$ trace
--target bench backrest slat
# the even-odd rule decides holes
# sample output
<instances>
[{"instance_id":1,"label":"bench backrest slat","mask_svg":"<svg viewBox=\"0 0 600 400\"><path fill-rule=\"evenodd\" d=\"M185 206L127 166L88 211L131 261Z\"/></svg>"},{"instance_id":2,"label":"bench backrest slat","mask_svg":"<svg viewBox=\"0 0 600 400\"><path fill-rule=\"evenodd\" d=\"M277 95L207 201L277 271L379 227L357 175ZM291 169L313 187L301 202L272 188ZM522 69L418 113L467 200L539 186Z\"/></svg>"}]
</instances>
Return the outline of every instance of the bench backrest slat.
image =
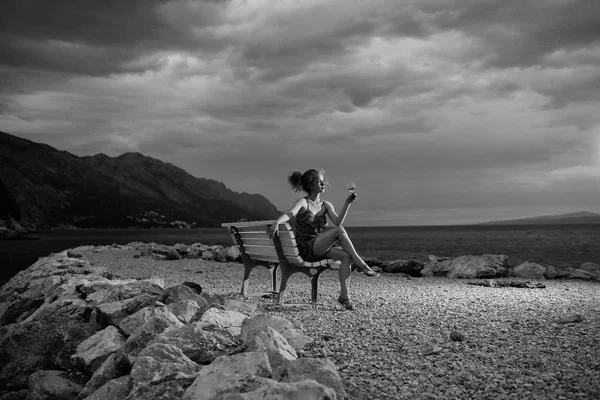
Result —
<instances>
[{"instance_id":1,"label":"bench backrest slat","mask_svg":"<svg viewBox=\"0 0 600 400\"><path fill-rule=\"evenodd\" d=\"M272 240L268 236L266 232L255 232L239 231L240 236L244 241L248 238L249 239L263 239ZM287 231L280 231L279 236L281 240L285 239L288 240L295 240L295 236L293 232Z\"/></svg>"},{"instance_id":2,"label":"bench backrest slat","mask_svg":"<svg viewBox=\"0 0 600 400\"><path fill-rule=\"evenodd\" d=\"M243 241L245 246L254 245L272 246L273 244L272 240L268 238L244 238ZM283 247L296 247L297 245L295 240L287 238L280 238Z\"/></svg>"},{"instance_id":3,"label":"bench backrest slat","mask_svg":"<svg viewBox=\"0 0 600 400\"><path fill-rule=\"evenodd\" d=\"M248 245L244 242L244 248L247 254L262 254L277 255L277 252L274 246L266 246ZM292 247L282 246L283 254L286 256L298 257L298 251L296 247Z\"/></svg>"}]
</instances>

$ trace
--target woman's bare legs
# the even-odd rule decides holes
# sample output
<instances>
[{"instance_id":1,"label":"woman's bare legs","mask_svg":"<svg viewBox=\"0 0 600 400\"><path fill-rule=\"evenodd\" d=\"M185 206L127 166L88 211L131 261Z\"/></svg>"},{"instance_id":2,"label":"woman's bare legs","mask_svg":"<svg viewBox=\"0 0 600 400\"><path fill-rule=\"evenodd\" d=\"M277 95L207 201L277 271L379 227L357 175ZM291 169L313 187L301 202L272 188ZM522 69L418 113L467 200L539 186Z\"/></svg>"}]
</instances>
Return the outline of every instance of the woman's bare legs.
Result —
<instances>
[{"instance_id":1,"label":"woman's bare legs","mask_svg":"<svg viewBox=\"0 0 600 400\"><path fill-rule=\"evenodd\" d=\"M337 227L327 230L318 235L313 245L313 252L318 257L323 257L330 247L337 242L338 242L345 251L350 255L353 262L359 267L368 267L362 258L357 253L344 227L338 225Z\"/></svg>"},{"instance_id":2,"label":"woman's bare legs","mask_svg":"<svg viewBox=\"0 0 600 400\"><path fill-rule=\"evenodd\" d=\"M341 261L341 265L339 270L340 290L340 299L349 300L349 287L351 272L350 265L352 261L350 254L347 252L338 248L331 248L325 255L325 257Z\"/></svg>"}]
</instances>

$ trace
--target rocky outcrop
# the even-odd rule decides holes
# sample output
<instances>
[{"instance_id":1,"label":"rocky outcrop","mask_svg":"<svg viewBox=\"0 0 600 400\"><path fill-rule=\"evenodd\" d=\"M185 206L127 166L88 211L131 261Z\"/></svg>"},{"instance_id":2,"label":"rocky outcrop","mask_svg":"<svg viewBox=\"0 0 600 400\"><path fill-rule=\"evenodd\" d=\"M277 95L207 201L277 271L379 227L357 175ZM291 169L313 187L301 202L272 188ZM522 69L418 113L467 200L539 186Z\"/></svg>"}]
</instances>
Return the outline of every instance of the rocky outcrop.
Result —
<instances>
[{"instance_id":1,"label":"rocky outcrop","mask_svg":"<svg viewBox=\"0 0 600 400\"><path fill-rule=\"evenodd\" d=\"M528 279L543 280L545 279L546 267L536 263L530 262L525 262L515 267L511 272L511 275L515 277Z\"/></svg>"},{"instance_id":2,"label":"rocky outcrop","mask_svg":"<svg viewBox=\"0 0 600 400\"><path fill-rule=\"evenodd\" d=\"M412 277L430 276L463 279L482 279L512 277L541 280L546 279L569 279L600 280L600 265L588 262L577 268L572 267L564 269L559 269L551 265L545 266L531 262L525 262L513 268L510 264L509 257L501 254L484 254L482 255L464 255L453 258L447 258L430 255L428 261L424 262L414 259L383 260L375 257L364 257L365 262L377 272L400 274ZM158 245L154 243L133 242L126 246L140 251L140 257L150 257L161 260L172 260L184 258L198 258L222 262L241 262L240 253L235 244L230 247L217 245L209 246L198 243L190 245L178 244L171 246Z\"/></svg>"},{"instance_id":3,"label":"rocky outcrop","mask_svg":"<svg viewBox=\"0 0 600 400\"><path fill-rule=\"evenodd\" d=\"M239 249L235 245L229 246L214 245L210 246L199 243L191 244L193 245L177 244L173 246L169 246L153 243L134 242L127 244L127 247L132 248L140 252L139 257L151 257L158 260L194 259L213 260L219 262L241 261Z\"/></svg>"},{"instance_id":4,"label":"rocky outcrop","mask_svg":"<svg viewBox=\"0 0 600 400\"><path fill-rule=\"evenodd\" d=\"M255 305L232 299L213 304L202 294L201 284L190 282L165 288L161 278L123 280L110 275L105 269L90 265L76 248L43 258L26 270L22 271L0 289L0 353L3 362L0 366L0 398L48 399L52 398L113 400L161 398L166 399L252 399L273 398L332 399L345 397L345 390L334 364L328 360L299 357L298 353L310 340L304 335L301 324L283 318L258 313ZM102 246L93 250L102 252Z\"/></svg>"},{"instance_id":5,"label":"rocky outcrop","mask_svg":"<svg viewBox=\"0 0 600 400\"><path fill-rule=\"evenodd\" d=\"M411 259L405 260L400 259L398 260L388 261L384 261L380 264L383 272L394 273L402 273L406 274L410 276L419 277L424 267L424 263L420 261Z\"/></svg>"},{"instance_id":6,"label":"rocky outcrop","mask_svg":"<svg viewBox=\"0 0 600 400\"><path fill-rule=\"evenodd\" d=\"M425 264L421 274L423 276L446 276L452 278L495 278L507 276L509 268L508 257L505 255L485 254L480 256L472 255L467 255L461 256L451 259L431 256Z\"/></svg>"},{"instance_id":7,"label":"rocky outcrop","mask_svg":"<svg viewBox=\"0 0 600 400\"><path fill-rule=\"evenodd\" d=\"M579 268L570 267L560 270L553 266L544 266L540 264L528 262L524 262L510 271L510 276L519 278L540 280L549 279L569 279L592 280L600 281L600 269L596 270L593 266L598 264L586 263Z\"/></svg>"},{"instance_id":8,"label":"rocky outcrop","mask_svg":"<svg viewBox=\"0 0 600 400\"><path fill-rule=\"evenodd\" d=\"M570 267L562 270L550 265L546 266L531 262L525 262L515 267L511 267L508 256L499 254L484 254L482 255L465 255L453 258L446 258L430 255L428 261L424 263L414 259L402 260L382 261L378 259L367 258L370 266L379 272L394 273L401 273L408 276L443 277L462 279L487 279L511 277L536 280L555 279L567 279L600 280L600 265L589 262L585 263L578 268Z\"/></svg>"}]
</instances>

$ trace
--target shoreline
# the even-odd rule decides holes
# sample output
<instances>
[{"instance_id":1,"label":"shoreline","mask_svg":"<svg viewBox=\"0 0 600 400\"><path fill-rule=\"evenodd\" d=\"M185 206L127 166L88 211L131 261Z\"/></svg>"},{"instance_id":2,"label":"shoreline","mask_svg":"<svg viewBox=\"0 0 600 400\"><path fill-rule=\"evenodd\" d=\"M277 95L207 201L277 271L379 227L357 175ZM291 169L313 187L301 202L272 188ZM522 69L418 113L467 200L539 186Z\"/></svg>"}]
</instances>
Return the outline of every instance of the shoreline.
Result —
<instances>
[{"instance_id":1,"label":"shoreline","mask_svg":"<svg viewBox=\"0 0 600 400\"><path fill-rule=\"evenodd\" d=\"M600 233L600 227L585 225L548 229L537 226L514 227L498 226L490 228L486 226L398 227L389 228L373 227L356 227L348 228L359 254L368 257L376 257L382 260L412 259L426 262L430 254L440 257L455 257L468 254L506 254L512 267L526 261L555 266L562 269L569 267L579 268L585 262L600 263L600 244L596 239ZM0 256L3 266L0 276L0 284L4 284L19 271L29 267L40 257L83 245L99 245L126 244L134 241L151 242L169 245L180 243L190 244L195 243L229 246L233 244L229 233L224 228L205 228L183 229L169 228L165 229L106 229L71 231L59 231L39 234L39 240L20 240L0 241Z\"/></svg>"}]
</instances>

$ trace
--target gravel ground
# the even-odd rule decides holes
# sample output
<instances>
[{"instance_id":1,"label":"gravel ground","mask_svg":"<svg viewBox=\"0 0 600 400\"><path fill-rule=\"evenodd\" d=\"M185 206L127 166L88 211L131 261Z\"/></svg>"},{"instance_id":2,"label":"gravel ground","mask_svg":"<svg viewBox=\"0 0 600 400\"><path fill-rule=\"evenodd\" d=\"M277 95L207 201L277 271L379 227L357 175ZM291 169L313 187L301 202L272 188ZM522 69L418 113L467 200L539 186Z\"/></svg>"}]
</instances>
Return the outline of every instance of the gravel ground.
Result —
<instances>
[{"instance_id":1,"label":"gravel ground","mask_svg":"<svg viewBox=\"0 0 600 400\"><path fill-rule=\"evenodd\" d=\"M310 300L310 281L305 275L296 274L289 281L286 302L292 306L277 307L259 294L270 290L269 273L265 268L256 268L250 276L250 296L244 300L258 304L258 310L302 322L305 332L313 341L304 352L305 357L329 357L336 365L351 399L600 399L600 283L579 281L545 281L545 289L495 288L467 285L468 281L439 278L410 278L393 274L384 274L376 279L353 273L351 290L355 311L345 311L336 303L339 287L336 271L327 271L321 274L318 309L305 306ZM163 278L167 287L187 280L197 282L209 293L238 299L243 271L242 264L209 262L198 260L158 261L147 257L134 258L135 250L107 250L85 256L95 264L105 266L113 273L121 277L146 278L154 275ZM449 336L453 330L465 336L463 341L454 341ZM582 317L579 322L564 322L576 314Z\"/></svg>"}]
</instances>

